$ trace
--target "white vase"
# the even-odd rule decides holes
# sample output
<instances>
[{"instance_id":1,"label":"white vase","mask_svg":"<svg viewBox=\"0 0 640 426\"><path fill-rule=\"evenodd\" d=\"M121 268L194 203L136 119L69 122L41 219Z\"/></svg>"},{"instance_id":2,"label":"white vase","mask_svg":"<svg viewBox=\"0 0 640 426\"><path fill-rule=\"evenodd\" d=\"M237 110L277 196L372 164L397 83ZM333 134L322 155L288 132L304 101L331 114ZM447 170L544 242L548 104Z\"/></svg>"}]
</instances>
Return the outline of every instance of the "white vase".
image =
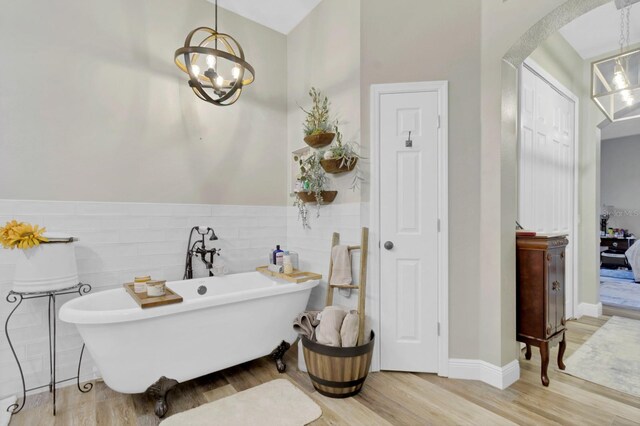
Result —
<instances>
[{"instance_id":1,"label":"white vase","mask_svg":"<svg viewBox=\"0 0 640 426\"><path fill-rule=\"evenodd\" d=\"M74 245L71 241L66 243L42 243L35 247L24 250L18 250L20 254L15 268L13 290L17 292L37 292L58 290L76 286L79 282Z\"/></svg>"}]
</instances>

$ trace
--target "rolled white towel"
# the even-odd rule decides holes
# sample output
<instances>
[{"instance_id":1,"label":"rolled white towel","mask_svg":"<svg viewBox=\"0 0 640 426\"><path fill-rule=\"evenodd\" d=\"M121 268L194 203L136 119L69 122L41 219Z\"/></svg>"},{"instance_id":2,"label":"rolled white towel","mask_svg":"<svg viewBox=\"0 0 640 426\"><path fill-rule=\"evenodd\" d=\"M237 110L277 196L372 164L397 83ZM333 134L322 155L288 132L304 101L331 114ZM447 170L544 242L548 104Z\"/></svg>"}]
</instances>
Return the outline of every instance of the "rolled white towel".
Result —
<instances>
[{"instance_id":1,"label":"rolled white towel","mask_svg":"<svg viewBox=\"0 0 640 426\"><path fill-rule=\"evenodd\" d=\"M359 319L357 310L351 310L345 317L342 324L340 332L341 340L342 347L354 347L357 345L359 324Z\"/></svg>"},{"instance_id":2,"label":"rolled white towel","mask_svg":"<svg viewBox=\"0 0 640 426\"><path fill-rule=\"evenodd\" d=\"M343 321L348 312L337 306L327 306L322 312L319 317L320 321L319 325L317 326L315 336L318 343L330 346L339 347L341 346L341 337L340 333Z\"/></svg>"}]
</instances>

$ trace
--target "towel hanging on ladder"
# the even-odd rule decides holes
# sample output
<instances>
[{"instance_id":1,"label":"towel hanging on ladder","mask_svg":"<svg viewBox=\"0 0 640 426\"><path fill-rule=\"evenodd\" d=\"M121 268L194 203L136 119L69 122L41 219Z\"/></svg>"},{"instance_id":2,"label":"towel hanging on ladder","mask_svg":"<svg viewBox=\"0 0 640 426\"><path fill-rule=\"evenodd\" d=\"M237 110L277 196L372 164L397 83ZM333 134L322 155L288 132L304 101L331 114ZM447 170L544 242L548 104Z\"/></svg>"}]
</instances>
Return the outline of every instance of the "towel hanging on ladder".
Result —
<instances>
[{"instance_id":1,"label":"towel hanging on ladder","mask_svg":"<svg viewBox=\"0 0 640 426\"><path fill-rule=\"evenodd\" d=\"M332 269L330 279L330 284L335 285L351 285L353 280L352 278L351 263L349 248L347 245L337 245L332 248Z\"/></svg>"}]
</instances>

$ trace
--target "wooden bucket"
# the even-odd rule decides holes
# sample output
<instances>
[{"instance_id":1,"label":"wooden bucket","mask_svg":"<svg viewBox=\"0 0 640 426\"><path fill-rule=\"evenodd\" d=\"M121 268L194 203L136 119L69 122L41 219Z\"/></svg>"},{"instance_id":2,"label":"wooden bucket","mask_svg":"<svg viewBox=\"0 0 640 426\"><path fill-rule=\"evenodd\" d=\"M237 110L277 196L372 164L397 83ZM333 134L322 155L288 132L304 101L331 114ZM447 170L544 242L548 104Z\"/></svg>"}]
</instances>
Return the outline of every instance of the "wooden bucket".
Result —
<instances>
[{"instance_id":1,"label":"wooden bucket","mask_svg":"<svg viewBox=\"0 0 640 426\"><path fill-rule=\"evenodd\" d=\"M315 389L322 395L333 398L346 398L358 394L362 388L370 367L374 345L374 334L372 330L370 342L360 346L343 348L324 345L314 342L303 336L302 338L303 352L309 376Z\"/></svg>"}]
</instances>

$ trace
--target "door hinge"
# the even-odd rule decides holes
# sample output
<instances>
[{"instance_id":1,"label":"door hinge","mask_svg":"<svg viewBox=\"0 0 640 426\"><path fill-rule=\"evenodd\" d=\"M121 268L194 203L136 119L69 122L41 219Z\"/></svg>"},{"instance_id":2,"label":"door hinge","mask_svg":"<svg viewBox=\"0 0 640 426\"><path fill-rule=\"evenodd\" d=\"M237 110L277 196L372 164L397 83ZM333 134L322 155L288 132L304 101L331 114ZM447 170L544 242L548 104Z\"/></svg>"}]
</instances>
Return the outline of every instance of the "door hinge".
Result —
<instances>
[{"instance_id":1,"label":"door hinge","mask_svg":"<svg viewBox=\"0 0 640 426\"><path fill-rule=\"evenodd\" d=\"M439 218L437 221L437 231L440 232L441 230L441 222Z\"/></svg>"},{"instance_id":2,"label":"door hinge","mask_svg":"<svg viewBox=\"0 0 640 426\"><path fill-rule=\"evenodd\" d=\"M440 129L441 127L441 117L442 116L438 115L437 122L437 128Z\"/></svg>"},{"instance_id":3,"label":"door hinge","mask_svg":"<svg viewBox=\"0 0 640 426\"><path fill-rule=\"evenodd\" d=\"M437 335L440 336L440 324L438 321L437 326Z\"/></svg>"}]
</instances>

